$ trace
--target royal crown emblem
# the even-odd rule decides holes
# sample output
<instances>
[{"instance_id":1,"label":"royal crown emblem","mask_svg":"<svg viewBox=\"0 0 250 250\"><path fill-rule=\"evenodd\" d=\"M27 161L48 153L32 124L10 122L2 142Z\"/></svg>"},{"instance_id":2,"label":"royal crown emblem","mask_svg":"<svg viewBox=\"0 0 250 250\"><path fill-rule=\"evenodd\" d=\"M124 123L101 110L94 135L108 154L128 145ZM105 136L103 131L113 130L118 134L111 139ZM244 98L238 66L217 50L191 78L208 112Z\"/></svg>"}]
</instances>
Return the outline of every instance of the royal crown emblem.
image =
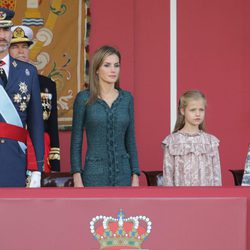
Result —
<instances>
[{"instance_id":1,"label":"royal crown emblem","mask_svg":"<svg viewBox=\"0 0 250 250\"><path fill-rule=\"evenodd\" d=\"M141 249L143 243L148 237L151 232L152 227L152 223L148 217L141 215L138 216L125 218L125 215L122 209L118 212L118 217L116 218L109 216L100 215L93 218L90 223L90 230L94 237L99 243L100 250L101 249Z\"/></svg>"}]
</instances>

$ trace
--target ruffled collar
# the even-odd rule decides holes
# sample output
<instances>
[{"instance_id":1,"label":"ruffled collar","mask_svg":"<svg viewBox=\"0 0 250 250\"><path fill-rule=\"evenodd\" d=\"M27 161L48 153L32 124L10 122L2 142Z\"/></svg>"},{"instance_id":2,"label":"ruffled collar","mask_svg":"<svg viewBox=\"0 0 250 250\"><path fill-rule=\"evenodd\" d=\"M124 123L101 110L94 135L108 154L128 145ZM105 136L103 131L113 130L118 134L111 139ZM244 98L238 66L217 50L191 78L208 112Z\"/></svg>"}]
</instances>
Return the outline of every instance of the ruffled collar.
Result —
<instances>
[{"instance_id":1,"label":"ruffled collar","mask_svg":"<svg viewBox=\"0 0 250 250\"><path fill-rule=\"evenodd\" d=\"M169 149L170 154L175 155L186 155L190 153L192 153L196 155L205 154L212 154L217 150L219 143L218 139L202 131L193 134L185 133L179 131L177 132L172 134L167 137L163 140L163 147L168 147Z\"/></svg>"},{"instance_id":2,"label":"ruffled collar","mask_svg":"<svg viewBox=\"0 0 250 250\"><path fill-rule=\"evenodd\" d=\"M205 133L201 130L199 130L199 131L194 133L190 133L184 132L179 130L179 131L176 132L176 135L178 133L179 134L190 137L199 136L203 133Z\"/></svg>"}]
</instances>

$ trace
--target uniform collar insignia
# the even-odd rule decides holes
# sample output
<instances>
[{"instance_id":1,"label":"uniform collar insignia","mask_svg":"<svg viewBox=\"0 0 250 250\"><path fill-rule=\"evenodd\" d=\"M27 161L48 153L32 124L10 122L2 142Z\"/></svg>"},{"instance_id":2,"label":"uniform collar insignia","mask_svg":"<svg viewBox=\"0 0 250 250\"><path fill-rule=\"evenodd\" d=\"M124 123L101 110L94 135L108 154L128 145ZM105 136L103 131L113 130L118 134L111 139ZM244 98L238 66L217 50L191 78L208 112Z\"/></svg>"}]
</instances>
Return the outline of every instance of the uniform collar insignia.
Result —
<instances>
[{"instance_id":1,"label":"uniform collar insignia","mask_svg":"<svg viewBox=\"0 0 250 250\"><path fill-rule=\"evenodd\" d=\"M25 70L25 74L28 76L30 76L30 72L29 69L26 68Z\"/></svg>"},{"instance_id":2,"label":"uniform collar insignia","mask_svg":"<svg viewBox=\"0 0 250 250\"><path fill-rule=\"evenodd\" d=\"M17 67L17 62L14 60L12 63L13 66L16 67Z\"/></svg>"}]
</instances>

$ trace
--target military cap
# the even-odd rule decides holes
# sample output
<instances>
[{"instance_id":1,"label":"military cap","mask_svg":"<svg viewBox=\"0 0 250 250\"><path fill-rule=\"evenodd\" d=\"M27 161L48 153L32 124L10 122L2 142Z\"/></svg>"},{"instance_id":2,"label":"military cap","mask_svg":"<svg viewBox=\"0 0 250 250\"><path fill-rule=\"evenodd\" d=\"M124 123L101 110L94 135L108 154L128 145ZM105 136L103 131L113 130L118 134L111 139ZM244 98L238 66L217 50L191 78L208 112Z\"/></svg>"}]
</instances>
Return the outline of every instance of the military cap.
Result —
<instances>
[{"instance_id":1,"label":"military cap","mask_svg":"<svg viewBox=\"0 0 250 250\"><path fill-rule=\"evenodd\" d=\"M6 8L4 8L0 7L0 28L7 28L13 26L13 23L11 19L14 17L15 13L15 12Z\"/></svg>"},{"instance_id":2,"label":"military cap","mask_svg":"<svg viewBox=\"0 0 250 250\"><path fill-rule=\"evenodd\" d=\"M26 42L28 45L29 46L34 43L33 42L32 40L33 38L33 33L32 29L28 27L23 25L18 25L20 26L13 26L11 27L12 35L12 39L10 43L12 44L22 42Z\"/></svg>"}]
</instances>

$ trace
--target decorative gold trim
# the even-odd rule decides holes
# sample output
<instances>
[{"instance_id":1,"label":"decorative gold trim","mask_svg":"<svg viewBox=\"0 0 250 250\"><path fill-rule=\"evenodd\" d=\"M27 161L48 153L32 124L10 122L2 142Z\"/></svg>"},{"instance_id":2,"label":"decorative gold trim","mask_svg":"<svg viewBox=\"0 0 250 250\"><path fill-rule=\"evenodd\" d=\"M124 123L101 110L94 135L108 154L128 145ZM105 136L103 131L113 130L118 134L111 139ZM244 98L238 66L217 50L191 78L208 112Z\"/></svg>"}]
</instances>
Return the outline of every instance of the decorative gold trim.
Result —
<instances>
[{"instance_id":1,"label":"decorative gold trim","mask_svg":"<svg viewBox=\"0 0 250 250\"><path fill-rule=\"evenodd\" d=\"M60 149L58 148L50 148L53 150L50 150L49 155L49 160L60 160Z\"/></svg>"},{"instance_id":2,"label":"decorative gold trim","mask_svg":"<svg viewBox=\"0 0 250 250\"><path fill-rule=\"evenodd\" d=\"M0 19L0 27L9 27L13 26L13 22L10 20L5 20L1 21Z\"/></svg>"}]
</instances>

